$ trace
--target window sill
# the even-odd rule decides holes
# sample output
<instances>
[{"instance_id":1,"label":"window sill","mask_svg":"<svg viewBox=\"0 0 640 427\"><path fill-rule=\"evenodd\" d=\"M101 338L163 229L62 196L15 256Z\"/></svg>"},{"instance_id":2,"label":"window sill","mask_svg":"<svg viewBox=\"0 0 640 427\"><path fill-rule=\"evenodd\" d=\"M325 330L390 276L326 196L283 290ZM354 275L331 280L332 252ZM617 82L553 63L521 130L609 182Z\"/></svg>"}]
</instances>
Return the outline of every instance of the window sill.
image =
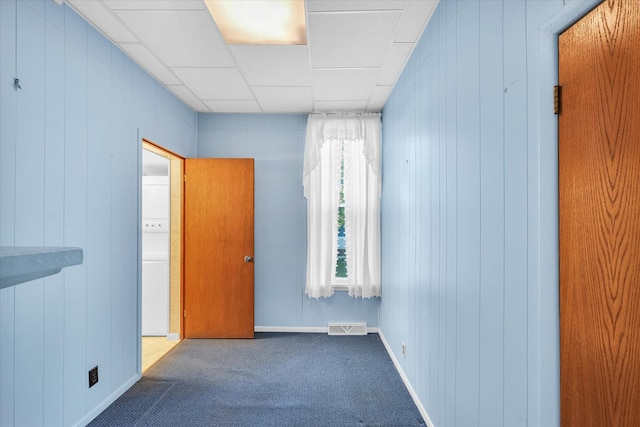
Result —
<instances>
[{"instance_id":1,"label":"window sill","mask_svg":"<svg viewBox=\"0 0 640 427\"><path fill-rule=\"evenodd\" d=\"M344 279L335 279L335 281L332 285L332 291L337 292L348 292L348 285L346 280Z\"/></svg>"}]
</instances>

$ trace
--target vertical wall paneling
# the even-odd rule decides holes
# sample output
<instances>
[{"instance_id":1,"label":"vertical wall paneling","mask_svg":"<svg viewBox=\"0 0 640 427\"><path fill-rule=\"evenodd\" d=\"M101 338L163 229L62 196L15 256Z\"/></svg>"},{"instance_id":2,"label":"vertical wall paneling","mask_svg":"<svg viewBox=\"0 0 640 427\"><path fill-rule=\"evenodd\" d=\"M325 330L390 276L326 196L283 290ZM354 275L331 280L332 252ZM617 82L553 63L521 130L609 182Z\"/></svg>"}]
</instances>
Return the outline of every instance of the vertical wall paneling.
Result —
<instances>
[{"instance_id":1,"label":"vertical wall paneling","mask_svg":"<svg viewBox=\"0 0 640 427\"><path fill-rule=\"evenodd\" d=\"M45 30L45 68L47 72L45 76L45 139L44 196L45 204L44 227L44 246L52 246L58 244L64 240L64 174L60 173L64 168L65 158L64 109L59 107L59 100L64 98L64 27L47 20ZM62 425L64 418L63 411L64 403L63 399L64 333L64 275L54 275L44 279L44 355L45 353L43 378L44 388L44 419L53 424ZM47 12L54 13L63 9L48 7Z\"/></svg>"},{"instance_id":2,"label":"vertical wall paneling","mask_svg":"<svg viewBox=\"0 0 640 427\"><path fill-rule=\"evenodd\" d=\"M13 245L15 241L15 191L16 109L17 95L12 83L15 76L15 70L16 2L1 1L0 7L0 82L0 130L0 245ZM0 348L0 425L14 425L14 385L15 381L14 372L15 357L14 353L15 295L15 288L0 289Z\"/></svg>"},{"instance_id":3,"label":"vertical wall paneling","mask_svg":"<svg viewBox=\"0 0 640 427\"><path fill-rule=\"evenodd\" d=\"M448 299L447 290L447 254L448 212L447 199L448 171L447 162L448 150L446 137L447 133L447 116L446 109L437 109L439 120L437 127L438 134L434 136L439 146L439 158L432 160L438 163L440 174L436 193L439 199L439 222L434 222L432 227L436 229L439 244L438 248L439 266L438 264L437 298L439 302L439 313L436 319L438 324L438 341L433 343L438 349L437 367L432 370L437 378L429 382L432 391L432 395L437 396L437 406L435 402L430 408L438 419L443 419L446 413L446 390L447 380L446 376L447 350L447 303ZM447 59L446 52L447 34L446 36L447 17L446 13L439 12L437 16L440 35L437 45L438 55L433 55L431 61L446 64ZM438 77L433 83L437 89L438 101L436 105L445 106L448 93L446 82L447 76L442 68L437 68ZM423 201L426 205L429 201ZM429 351L428 348L421 351Z\"/></svg>"},{"instance_id":4,"label":"vertical wall paneling","mask_svg":"<svg viewBox=\"0 0 640 427\"><path fill-rule=\"evenodd\" d=\"M64 233L64 175L59 172L64 169L65 155L65 132L64 109L59 107L59 100L64 98L65 88L64 63L64 32L47 21L45 29L45 66L47 71L45 75L45 93L44 97L45 109L44 170L44 205L45 209L44 222L44 244L48 245L62 241Z\"/></svg>"},{"instance_id":5,"label":"vertical wall paneling","mask_svg":"<svg viewBox=\"0 0 640 427\"><path fill-rule=\"evenodd\" d=\"M432 164L434 147L428 142L431 138L431 133L435 126L430 126L434 112L429 103L424 102L434 90L432 70L428 66L425 78L416 80L415 95L416 147L415 156L407 155L412 158L415 171L415 194L420 194L420 198L409 197L415 200L413 212L415 227L415 234L426 237L413 242L415 249L415 258L412 262L413 267L412 280L415 285L415 294L408 313L409 318L416 317L423 306L429 307L429 311L422 316L418 316L420 323L408 323L411 339L408 345L407 355L412 365L409 370L415 372L415 376L420 379L426 377L425 373L432 369L432 363L437 362L435 355L431 355L420 365L416 358L418 354L424 354L423 349L431 345L431 341L437 338L433 328L438 326L437 317L432 316L434 311L435 293L431 292L432 277L435 272L428 268L430 258L434 255L432 242L438 242L434 238L432 226L435 220L433 210L429 208L426 202L433 193L429 170ZM421 390L428 396L432 395L431 390L432 384L419 380L415 386L417 390ZM417 68L423 67L430 62L434 51L427 51L415 59L421 59L423 63L418 62ZM421 334L420 331L430 331L426 334Z\"/></svg>"},{"instance_id":6,"label":"vertical wall paneling","mask_svg":"<svg viewBox=\"0 0 640 427\"><path fill-rule=\"evenodd\" d=\"M138 281L139 191L139 128L170 150L194 156L196 115L69 8L49 0L0 0L0 212L0 246L78 246L84 250L84 263L52 276L0 290L0 426L43 425L83 425L139 378ZM101 381L89 390L87 371L99 364ZM21 90L13 88L13 77L20 78Z\"/></svg>"},{"instance_id":7,"label":"vertical wall paneling","mask_svg":"<svg viewBox=\"0 0 640 427\"><path fill-rule=\"evenodd\" d=\"M16 241L24 245L40 246L43 242L43 226L42 215L44 208L44 132L43 126L32 126L31 123L44 123L45 110L42 96L45 84L44 58L41 47L45 34L45 27L42 18L26 4L18 2L17 30L17 73L22 86L17 95L16 158L15 182L16 186L16 211L22 213L15 218Z\"/></svg>"},{"instance_id":8,"label":"vertical wall paneling","mask_svg":"<svg viewBox=\"0 0 640 427\"><path fill-rule=\"evenodd\" d=\"M111 144L111 172L108 178L111 191L111 202L109 208L111 221L110 248L110 259L117 259L120 255L127 261L123 263L111 263L110 268L111 285L109 297L111 301L127 301L126 292L126 272L131 270L131 262L137 259L137 253L128 245L126 236L136 234L136 228L129 225L137 223L137 202L135 196L137 185L130 185L138 182L137 173L136 135L129 120L117 106L125 105L124 57L113 49L109 51L109 61L111 66L110 89L108 100L110 112L109 125L111 140L131 141L131 144ZM125 381L132 371L127 372L124 355L136 350L120 345L108 348L113 383L118 384ZM119 336L127 336L126 325L134 322L126 322L119 306L110 305L108 314L110 325L109 330L112 341ZM114 173L114 171L127 171L124 173ZM119 127L118 124L127 124Z\"/></svg>"},{"instance_id":9,"label":"vertical wall paneling","mask_svg":"<svg viewBox=\"0 0 640 427\"><path fill-rule=\"evenodd\" d=\"M119 213L124 219L121 231L123 237L130 236L133 230L139 236L135 243L120 239L111 246L114 251L124 246L123 254L126 261L122 266L124 270L120 273L126 275L132 265L141 265L142 235L136 231L142 228L141 199L142 177L142 147L141 142L143 137L137 124L142 121L142 116L146 115L145 100L139 94L144 93L140 82L144 76L144 72L128 58L123 56L123 75L127 77L124 83L123 103L141 113L134 121L125 111L122 117L127 125L121 128L119 137L134 144L123 146L121 157L116 160L118 168L122 168L128 172L117 178L113 175L114 181L118 182L116 193L123 195L111 208L115 210L119 202L125 206ZM112 306L112 310L122 316L121 320L114 319L113 333L125 334L130 332L131 325L135 325L136 335L119 335L125 337L120 342L121 350L116 350L115 354L119 354L123 378L130 378L134 372L141 372L141 359L132 360L126 356L132 352L141 352L141 312L128 309L122 309L117 306ZM136 280L139 286L133 287L124 282L120 284L123 300L123 307L138 307L141 300L141 268L138 268ZM133 181L137 184L135 190L127 191ZM121 56L119 52L112 51L113 56ZM195 141L191 149L191 153L195 153ZM117 114L112 117L116 120L120 117ZM176 153L182 152L175 147ZM114 107L119 104L114 101ZM186 156L190 151L185 151ZM113 280L118 280L116 275ZM195 127L193 131L195 136Z\"/></svg>"},{"instance_id":10,"label":"vertical wall paneling","mask_svg":"<svg viewBox=\"0 0 640 427\"><path fill-rule=\"evenodd\" d=\"M64 245L87 248L87 209L88 185L87 154L88 116L87 112L88 74L86 43L87 24L78 19L74 19L75 14L67 8L65 19L65 95L64 100L65 122L65 202ZM87 268L91 254L85 253L85 263L75 268L65 270L64 331L64 396L75 396L75 399L64 399L64 423L68 425L77 423L84 415L86 410L86 357L87 315L86 311L87 293Z\"/></svg>"},{"instance_id":11,"label":"vertical wall paneling","mask_svg":"<svg viewBox=\"0 0 640 427\"><path fill-rule=\"evenodd\" d=\"M0 66L0 93L3 109L0 115L0 138L3 142L0 146L0 198L3 202L0 206L0 245L13 245L15 237L15 185L16 115L17 91L12 84L15 76L16 58L16 2L0 2L0 46L0 55L2 59Z\"/></svg>"},{"instance_id":12,"label":"vertical wall paneling","mask_svg":"<svg viewBox=\"0 0 640 427\"><path fill-rule=\"evenodd\" d=\"M558 424L557 203L557 184L555 118L546 108L556 73L556 35L598 1L528 1L492 0L474 1L441 1L383 110L383 159L384 181L382 205L383 271L384 296L380 304L380 327L397 357L401 342L406 340L409 356L398 360L435 426L554 426ZM417 159L410 173L406 159ZM405 203L412 199L417 201L407 211Z\"/></svg>"},{"instance_id":13,"label":"vertical wall paneling","mask_svg":"<svg viewBox=\"0 0 640 427\"><path fill-rule=\"evenodd\" d=\"M14 367L15 395L15 425L43 425L44 397L43 377L44 371L44 350L43 346L44 336L44 303L43 280L31 282L15 289L15 322L14 351L16 355Z\"/></svg>"},{"instance_id":14,"label":"vertical wall paneling","mask_svg":"<svg viewBox=\"0 0 640 427\"><path fill-rule=\"evenodd\" d=\"M15 323L14 288L5 288L0 291L0 321L3 326L0 330L0 341L2 344L0 347L0 425L5 425L10 426L14 425L14 404L15 400L14 391L15 378L14 373L15 357L13 339L13 334Z\"/></svg>"},{"instance_id":15,"label":"vertical wall paneling","mask_svg":"<svg viewBox=\"0 0 640 427\"><path fill-rule=\"evenodd\" d=\"M416 109L409 116L410 130L406 135L408 144L403 153L405 164L407 181L402 196L406 212L406 232L410 235L414 235L421 230L417 227L417 218L420 200L410 196L418 191L417 184L417 159L410 155L412 151L418 155L420 147L416 126ZM416 323L408 323L407 319L416 317L416 300L419 296L421 285L417 280L417 271L420 265L418 261L419 251L415 241L405 240L405 255L404 262L406 269L405 287L407 291L405 295L407 310L403 314L407 340L405 340L410 349L416 345L415 337L416 331ZM413 355L416 351L407 351L407 373L415 375L415 359ZM410 86L409 95L414 97L418 86L418 82L412 82ZM415 60L408 66L415 66ZM412 103L415 105L415 98Z\"/></svg>"},{"instance_id":16,"label":"vertical wall paneling","mask_svg":"<svg viewBox=\"0 0 640 427\"><path fill-rule=\"evenodd\" d=\"M456 155L458 164L457 191L458 217L457 215L458 238L456 244L459 267L458 274L457 301L458 309L456 370L463 384L459 383L456 392L457 422L461 425L477 425L479 412L479 353L480 337L479 333L480 291L480 225L481 221L480 204L481 177L480 172L480 148L479 77L477 71L479 67L479 2L459 2L457 15L458 19L457 26L457 110L458 142Z\"/></svg>"},{"instance_id":17,"label":"vertical wall paneling","mask_svg":"<svg viewBox=\"0 0 640 427\"><path fill-rule=\"evenodd\" d=\"M430 171L435 153L434 147L429 143L433 132L437 130L431 119L437 112L425 100L437 90L433 80L437 76L429 65L433 59L434 51L421 45L415 49L421 53L413 58L415 70L424 69L424 77L415 80L415 86L408 84L407 89L413 98L410 104L416 104L415 113L409 115L415 118L411 125L416 149L409 148L405 154L406 158L411 159L411 164L416 173L411 173L412 185L407 190L405 197L413 202L413 208L410 213L409 224L414 231L409 231L423 238L406 242L415 253L410 259L411 276L407 286L407 295L411 299L405 320L407 334L407 374L419 377L415 388L428 396L437 396L432 393L434 384L423 380L433 368L433 364L437 362L437 355L424 353L424 349L432 345L433 340L437 340L438 319L432 315L437 311L437 296L432 287L432 279L436 273L430 268L429 261L434 255L433 244L437 243L432 226L437 219L437 213L426 204L433 193L433 187L437 181L431 176ZM427 360L419 360L421 354L428 354ZM417 316L419 322L408 321ZM420 198L413 195L419 194Z\"/></svg>"},{"instance_id":18,"label":"vertical wall paneling","mask_svg":"<svg viewBox=\"0 0 640 427\"><path fill-rule=\"evenodd\" d=\"M456 2L447 2L440 4L437 10L446 17L447 24L444 28L446 58L443 71L446 76L447 97L443 107L446 112L446 133L445 140L447 156L446 161L446 167L447 171L445 192L446 196L446 250L445 254L446 266L446 338L445 381L445 413L438 419L433 420L435 424L441 423L452 426L457 425L457 409L456 405L457 381L456 361L457 347L457 322L458 308L457 303L458 273L457 246L456 246L458 230L457 225L458 208L456 200L458 168L456 154L458 150L456 104L458 88L455 83L456 77L454 72L457 68L457 57L456 53L458 20L455 12L456 8ZM425 406L429 411L430 405L428 401Z\"/></svg>"},{"instance_id":19,"label":"vertical wall paneling","mask_svg":"<svg viewBox=\"0 0 640 427\"><path fill-rule=\"evenodd\" d=\"M444 260L446 255L446 225L446 199L442 197L446 193L441 190L446 183L446 145L441 138L446 128L444 121L446 114L437 104L429 103L431 112L430 122L432 123L429 141L434 141L429 145L431 153L430 165L423 175L431 176L431 184L430 199L422 199L422 205L430 208L432 212L431 231L431 256L428 263L423 266L423 271L430 272L431 296L431 308L429 317L431 324L431 339L428 346L441 349L432 353L429 371L433 379L426 382L434 399L433 410L439 418L444 412L444 400L443 395L444 381L445 345L440 346L446 338L446 323L444 315L446 311L446 293ZM441 68L432 66L443 59L445 50L440 41L431 45L431 54L428 60L432 74L429 79L432 97L439 100L439 105L444 105L447 94L445 86L445 76ZM434 21L433 32L440 33L446 24L444 14L439 14L438 19ZM422 352L429 352L428 347L422 346ZM429 207L429 200L433 200L433 204Z\"/></svg>"},{"instance_id":20,"label":"vertical wall paneling","mask_svg":"<svg viewBox=\"0 0 640 427\"><path fill-rule=\"evenodd\" d=\"M538 75L538 79L531 79L527 107L530 114L537 115L541 123L551 123L541 127L528 125L528 141L542 141L528 144L528 207L528 235L541 237L528 239L528 305L538 309L528 309L527 330L529 352L537 351L539 357L528 357L528 368L527 395L532 396L546 396L542 399L530 398L527 404L527 421L531 426L559 425L559 393L558 380L548 372L555 372L560 363L554 361L559 355L558 342L551 341L551 348L544 348L550 342L545 337L559 329L558 307L558 258L557 249L558 233L557 226L552 225L558 219L557 194L557 151L556 141L557 133L557 120L551 108L543 102L538 105L537 99L546 99L549 95L548 89L557 83L557 52L546 48L547 44L557 44L557 36L553 36L534 24L545 21L555 13L553 3L537 2L534 7L527 5L526 11L527 51L537 56L537 60L527 60L527 76ZM549 211L550 224L542 225L545 210ZM550 196L551 204L547 203L544 195ZM543 258L550 260L550 265L545 265ZM547 83L543 82L548 75L552 76ZM548 329L544 326L554 324L554 318L556 325ZM542 365L546 375L541 375ZM545 248L545 253L541 254L541 248ZM541 173L542 164L546 169ZM552 386L545 389L544 384Z\"/></svg>"},{"instance_id":21,"label":"vertical wall paneling","mask_svg":"<svg viewBox=\"0 0 640 427\"><path fill-rule=\"evenodd\" d=\"M480 36L479 40L480 58L480 147L481 188L480 193L480 232L481 236L480 259L480 364L479 413L478 425L502 425L504 388L503 364L504 335L503 324L504 302L504 167L504 143L503 126L504 114L503 95L503 71L495 66L504 62L502 45L503 1L485 1L480 3Z\"/></svg>"},{"instance_id":22,"label":"vertical wall paneling","mask_svg":"<svg viewBox=\"0 0 640 427\"><path fill-rule=\"evenodd\" d=\"M87 395L87 407L94 407L107 397L111 388L110 341L103 338L111 336L111 294L112 290L111 271L111 232L112 228L111 213L112 196L111 177L112 172L111 153L112 148L110 95L111 91L111 44L91 28L87 33L88 53L87 63L88 69L87 93L88 125L91 132L87 137L87 180L89 188L94 190L87 193L87 238L85 263L87 267L87 329L92 332L87 334L87 356L85 372L97 365L104 374L104 382L100 382L90 389Z\"/></svg>"},{"instance_id":23,"label":"vertical wall paneling","mask_svg":"<svg viewBox=\"0 0 640 427\"><path fill-rule=\"evenodd\" d=\"M505 284L504 331L505 335L504 362L504 421L506 425L519 425L526 423L527 405L527 314L528 307L527 294L527 242L528 206L527 188L528 153L527 126L528 117L527 100L527 80L526 17L525 4L520 2L505 2L505 34L509 36L504 38L504 90L505 116L504 120L505 154L504 168L506 177L504 190L505 206L505 252L508 256L508 260L505 264Z\"/></svg>"},{"instance_id":24,"label":"vertical wall paneling","mask_svg":"<svg viewBox=\"0 0 640 427\"><path fill-rule=\"evenodd\" d=\"M109 330L114 341L119 337L129 337L124 340L119 340L119 345L110 347L111 367L114 376L112 380L114 384L121 384L136 372L137 361L127 361L127 355L136 352L136 346L132 344L131 325L137 325L137 319L129 308L136 306L137 296L137 289L127 285L127 275L137 263L137 247L128 243L128 236L136 235L138 219L137 200L137 189L138 177L137 153L138 147L137 134L130 117L118 105L135 105L133 98L135 92L130 80L126 79L124 65L128 60L116 50L112 49L110 53L110 60L112 69L110 98L111 108L110 126L112 130L111 139L119 141L130 141L129 144L111 145L111 172L110 176L111 198L110 212L112 225L110 250L112 259L123 258L123 262L111 263L111 301L121 301L121 305L111 305L110 310L111 325Z\"/></svg>"},{"instance_id":25,"label":"vertical wall paneling","mask_svg":"<svg viewBox=\"0 0 640 427\"><path fill-rule=\"evenodd\" d=\"M378 299L365 300L350 298L344 293L337 293L332 298L318 299L309 299L304 293L306 262L306 203L302 191L302 166L307 115L202 114L198 114L198 157L255 158L255 326L260 327L326 327L329 322L350 322L363 321L375 328L378 323Z\"/></svg>"},{"instance_id":26,"label":"vertical wall paneling","mask_svg":"<svg viewBox=\"0 0 640 427\"><path fill-rule=\"evenodd\" d=\"M16 244L42 246L44 238L44 223L43 219L44 205L44 128L40 126L32 126L31 122L44 123L44 103L41 96L44 91L44 56L39 46L45 35L44 22L35 10L25 3L18 3L17 30L17 71L22 87L18 94L17 102L16 147L16 209L15 232ZM44 280L37 280L15 288L15 320L14 353L20 357L15 357L14 371L15 377L15 424L20 425L42 425L44 421L43 416L44 395L43 382L44 349L42 345L44 338Z\"/></svg>"}]
</instances>

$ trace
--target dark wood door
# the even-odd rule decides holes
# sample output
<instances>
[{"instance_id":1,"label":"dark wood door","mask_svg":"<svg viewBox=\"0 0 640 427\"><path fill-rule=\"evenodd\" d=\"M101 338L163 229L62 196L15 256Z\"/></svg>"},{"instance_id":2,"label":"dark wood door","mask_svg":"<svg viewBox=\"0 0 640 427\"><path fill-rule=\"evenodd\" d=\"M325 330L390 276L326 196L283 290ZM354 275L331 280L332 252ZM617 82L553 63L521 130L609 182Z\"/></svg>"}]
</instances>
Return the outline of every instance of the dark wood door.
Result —
<instances>
[{"instance_id":1,"label":"dark wood door","mask_svg":"<svg viewBox=\"0 0 640 427\"><path fill-rule=\"evenodd\" d=\"M254 159L185 159L185 281L184 286L185 338L252 338L254 334L254 264L252 259L254 247Z\"/></svg>"},{"instance_id":2,"label":"dark wood door","mask_svg":"<svg viewBox=\"0 0 640 427\"><path fill-rule=\"evenodd\" d=\"M561 395L561 426L600 427L637 426L640 422L640 0L612 0L604 2L559 37L559 83L562 88L562 108L559 118L560 307Z\"/></svg>"}]
</instances>

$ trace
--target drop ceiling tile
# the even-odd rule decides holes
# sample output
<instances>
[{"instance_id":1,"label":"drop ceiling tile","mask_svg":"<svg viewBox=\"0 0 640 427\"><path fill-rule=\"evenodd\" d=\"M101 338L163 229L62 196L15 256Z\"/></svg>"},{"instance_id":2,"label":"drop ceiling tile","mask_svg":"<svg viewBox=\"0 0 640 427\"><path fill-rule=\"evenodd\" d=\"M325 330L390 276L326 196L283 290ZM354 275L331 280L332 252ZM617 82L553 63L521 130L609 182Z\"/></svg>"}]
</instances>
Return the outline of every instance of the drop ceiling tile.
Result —
<instances>
[{"instance_id":1,"label":"drop ceiling tile","mask_svg":"<svg viewBox=\"0 0 640 427\"><path fill-rule=\"evenodd\" d=\"M207 10L191 11L180 10L176 11L137 11L118 11L114 13L154 52L159 59L169 66L216 67L227 67L236 65L212 18Z\"/></svg>"},{"instance_id":2,"label":"drop ceiling tile","mask_svg":"<svg viewBox=\"0 0 640 427\"><path fill-rule=\"evenodd\" d=\"M307 0L308 13L319 12L348 11L379 10L401 10L404 8L405 2L396 0L378 0L374 1L368 0L344 0L340 1L332 0Z\"/></svg>"},{"instance_id":3,"label":"drop ceiling tile","mask_svg":"<svg viewBox=\"0 0 640 427\"><path fill-rule=\"evenodd\" d=\"M394 43L391 47L388 55L380 71L377 84L380 85L393 85L401 72L414 46L414 43Z\"/></svg>"},{"instance_id":4,"label":"drop ceiling tile","mask_svg":"<svg viewBox=\"0 0 640 427\"><path fill-rule=\"evenodd\" d=\"M320 113L324 112L328 113L349 112L364 112L367 105L367 101L314 101L314 112L318 112Z\"/></svg>"},{"instance_id":5,"label":"drop ceiling tile","mask_svg":"<svg viewBox=\"0 0 640 427\"><path fill-rule=\"evenodd\" d=\"M262 111L259 105L256 101L226 101L204 100L203 102L207 105L212 112L225 113L261 113Z\"/></svg>"},{"instance_id":6,"label":"drop ceiling tile","mask_svg":"<svg viewBox=\"0 0 640 427\"><path fill-rule=\"evenodd\" d=\"M389 46L392 42L401 13L393 10L392 12L315 14L309 14L309 28L308 26L311 60L312 68L355 67L376 67L382 64Z\"/></svg>"},{"instance_id":7,"label":"drop ceiling tile","mask_svg":"<svg viewBox=\"0 0 640 427\"><path fill-rule=\"evenodd\" d=\"M195 112L210 112L210 109L195 96L192 91L184 86L180 85L171 85L167 88L171 91L185 103L192 108Z\"/></svg>"},{"instance_id":8,"label":"drop ceiling tile","mask_svg":"<svg viewBox=\"0 0 640 427\"><path fill-rule=\"evenodd\" d=\"M234 68L173 68L172 70L182 81L186 86L199 96L200 99L213 100L252 100L253 96L238 70Z\"/></svg>"},{"instance_id":9,"label":"drop ceiling tile","mask_svg":"<svg viewBox=\"0 0 640 427\"><path fill-rule=\"evenodd\" d=\"M376 67L371 69L349 69L313 70L313 95L314 101L345 100L366 100L370 98L372 88L377 80L379 71Z\"/></svg>"},{"instance_id":10,"label":"drop ceiling tile","mask_svg":"<svg viewBox=\"0 0 640 427\"><path fill-rule=\"evenodd\" d=\"M258 45L232 45L230 49L249 84L259 86L310 86L310 81L308 50L307 46Z\"/></svg>"},{"instance_id":11,"label":"drop ceiling tile","mask_svg":"<svg viewBox=\"0 0 640 427\"><path fill-rule=\"evenodd\" d=\"M398 31L394 40L396 42L415 42L417 41L430 18L439 0L410 0L408 3L398 27Z\"/></svg>"},{"instance_id":12,"label":"drop ceiling tile","mask_svg":"<svg viewBox=\"0 0 640 427\"><path fill-rule=\"evenodd\" d=\"M375 86L373 89L372 94L367 107L367 111L372 112L381 112L388 98L391 93L393 86Z\"/></svg>"},{"instance_id":13,"label":"drop ceiling tile","mask_svg":"<svg viewBox=\"0 0 640 427\"><path fill-rule=\"evenodd\" d=\"M261 87L251 87L262 109L266 113L308 113L312 111L311 91L309 87Z\"/></svg>"},{"instance_id":14,"label":"drop ceiling tile","mask_svg":"<svg viewBox=\"0 0 640 427\"><path fill-rule=\"evenodd\" d=\"M183 10L204 9L206 4L201 0L103 0L108 7L113 10Z\"/></svg>"},{"instance_id":15,"label":"drop ceiling tile","mask_svg":"<svg viewBox=\"0 0 640 427\"><path fill-rule=\"evenodd\" d=\"M400 72L436 5L438 0L307 0L309 44L305 46L227 46L202 0L65 0L91 23L113 40L120 43L119 47L196 111L243 112L275 112L346 111L380 111L384 106ZM242 70L235 69L237 61Z\"/></svg>"},{"instance_id":16,"label":"drop ceiling tile","mask_svg":"<svg viewBox=\"0 0 640 427\"><path fill-rule=\"evenodd\" d=\"M97 1L75 0L67 0L67 3L87 20L95 27L105 34L108 38L115 42L137 42L139 41L133 33L110 11L105 6L102 2Z\"/></svg>"},{"instance_id":17,"label":"drop ceiling tile","mask_svg":"<svg viewBox=\"0 0 640 427\"><path fill-rule=\"evenodd\" d=\"M118 45L124 52L149 73L165 85L173 85L181 83L174 73L154 56L143 44L137 43L122 43Z\"/></svg>"}]
</instances>

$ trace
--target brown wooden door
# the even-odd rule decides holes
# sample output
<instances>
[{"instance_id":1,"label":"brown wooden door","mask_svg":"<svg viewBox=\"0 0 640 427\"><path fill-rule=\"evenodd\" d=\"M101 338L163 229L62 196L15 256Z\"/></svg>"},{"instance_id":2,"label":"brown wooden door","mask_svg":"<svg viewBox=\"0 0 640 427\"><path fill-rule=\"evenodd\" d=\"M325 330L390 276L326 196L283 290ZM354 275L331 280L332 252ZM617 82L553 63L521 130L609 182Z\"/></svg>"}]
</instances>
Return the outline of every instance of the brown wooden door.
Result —
<instances>
[{"instance_id":1,"label":"brown wooden door","mask_svg":"<svg viewBox=\"0 0 640 427\"><path fill-rule=\"evenodd\" d=\"M185 328L185 338L252 338L254 334L254 262L244 257L253 257L254 243L254 159L185 159L185 282L184 286Z\"/></svg>"},{"instance_id":2,"label":"brown wooden door","mask_svg":"<svg viewBox=\"0 0 640 427\"><path fill-rule=\"evenodd\" d=\"M559 82L562 87L562 110L559 117L560 276L561 421L563 426L598 427L638 426L640 422L640 0L610 0L603 3L559 37Z\"/></svg>"}]
</instances>

